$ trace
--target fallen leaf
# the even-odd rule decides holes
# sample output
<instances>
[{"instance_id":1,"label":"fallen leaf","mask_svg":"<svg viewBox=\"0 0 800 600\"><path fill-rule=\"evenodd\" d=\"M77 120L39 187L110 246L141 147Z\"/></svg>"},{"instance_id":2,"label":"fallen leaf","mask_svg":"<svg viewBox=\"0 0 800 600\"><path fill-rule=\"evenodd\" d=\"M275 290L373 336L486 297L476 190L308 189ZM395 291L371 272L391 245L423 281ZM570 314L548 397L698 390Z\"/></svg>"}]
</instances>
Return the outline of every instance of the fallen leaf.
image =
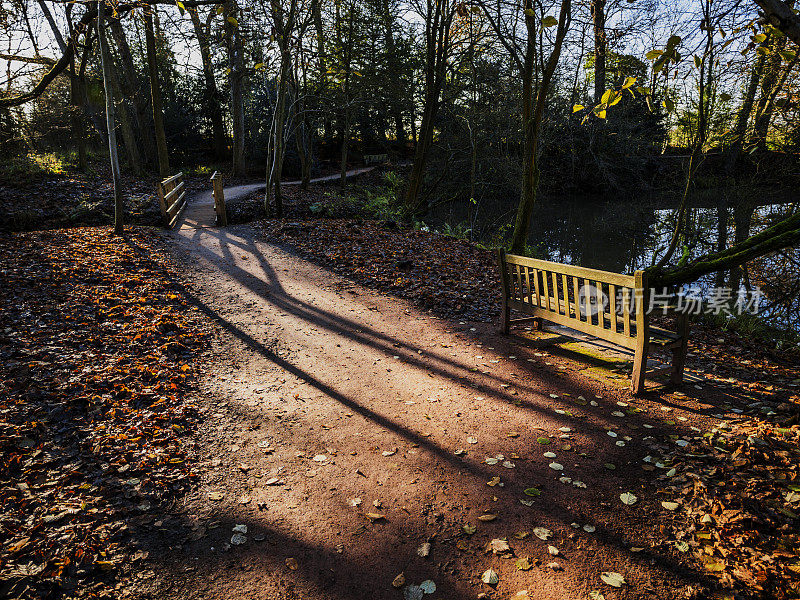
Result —
<instances>
[{"instance_id":1,"label":"fallen leaf","mask_svg":"<svg viewBox=\"0 0 800 600\"><path fill-rule=\"evenodd\" d=\"M626 583L625 578L621 574L614 572L601 572L601 580L608 585L619 588Z\"/></svg>"},{"instance_id":2,"label":"fallen leaf","mask_svg":"<svg viewBox=\"0 0 800 600\"><path fill-rule=\"evenodd\" d=\"M497 573L492 569L488 569L481 575L481 581L486 584L492 586L496 585L499 581L499 577Z\"/></svg>"},{"instance_id":3,"label":"fallen leaf","mask_svg":"<svg viewBox=\"0 0 800 600\"><path fill-rule=\"evenodd\" d=\"M426 595L433 594L436 590L436 583L431 580L425 580L419 586Z\"/></svg>"},{"instance_id":4,"label":"fallen leaf","mask_svg":"<svg viewBox=\"0 0 800 600\"><path fill-rule=\"evenodd\" d=\"M496 554L506 553L512 551L506 539L494 539L489 542L488 546L488 550Z\"/></svg>"},{"instance_id":5,"label":"fallen leaf","mask_svg":"<svg viewBox=\"0 0 800 600\"><path fill-rule=\"evenodd\" d=\"M420 586L416 585L407 585L403 590L403 594L404 600L423 600L424 592Z\"/></svg>"},{"instance_id":6,"label":"fallen leaf","mask_svg":"<svg viewBox=\"0 0 800 600\"><path fill-rule=\"evenodd\" d=\"M537 527L532 530L535 536L542 540L546 540L552 537L552 531L546 528L541 527Z\"/></svg>"},{"instance_id":7,"label":"fallen leaf","mask_svg":"<svg viewBox=\"0 0 800 600\"><path fill-rule=\"evenodd\" d=\"M529 557L525 557L517 560L515 564L517 570L526 571L530 570L533 567L529 560Z\"/></svg>"}]
</instances>

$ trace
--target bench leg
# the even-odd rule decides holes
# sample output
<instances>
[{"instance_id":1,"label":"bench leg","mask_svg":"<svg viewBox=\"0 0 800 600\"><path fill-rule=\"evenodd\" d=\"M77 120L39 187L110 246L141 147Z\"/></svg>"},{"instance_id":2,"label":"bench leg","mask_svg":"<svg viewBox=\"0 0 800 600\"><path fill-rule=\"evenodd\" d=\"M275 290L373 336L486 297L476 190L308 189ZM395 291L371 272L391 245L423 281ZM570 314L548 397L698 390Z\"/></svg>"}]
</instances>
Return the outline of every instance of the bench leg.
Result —
<instances>
[{"instance_id":1,"label":"bench leg","mask_svg":"<svg viewBox=\"0 0 800 600\"><path fill-rule=\"evenodd\" d=\"M680 346L672 349L672 370L670 378L671 383L675 385L680 385L683 381L683 376L686 353L687 349L684 343Z\"/></svg>"},{"instance_id":2,"label":"bench leg","mask_svg":"<svg viewBox=\"0 0 800 600\"><path fill-rule=\"evenodd\" d=\"M542 319L538 317L535 317L533 321L533 329L537 331L541 331L542 329Z\"/></svg>"},{"instance_id":3,"label":"bench leg","mask_svg":"<svg viewBox=\"0 0 800 600\"><path fill-rule=\"evenodd\" d=\"M509 334L510 318L510 308L508 303L510 284L508 273L505 261L505 251L501 248L497 250L497 256L502 295L501 306L501 316L500 331L504 334Z\"/></svg>"},{"instance_id":4,"label":"bench leg","mask_svg":"<svg viewBox=\"0 0 800 600\"><path fill-rule=\"evenodd\" d=\"M501 320L500 329L501 333L505 334L509 334L510 320L510 309L504 301L501 308Z\"/></svg>"},{"instance_id":5,"label":"bench leg","mask_svg":"<svg viewBox=\"0 0 800 600\"><path fill-rule=\"evenodd\" d=\"M645 378L648 356L648 344L641 344L636 347L633 366L631 385L631 391L636 395L643 393L645 389Z\"/></svg>"}]
</instances>

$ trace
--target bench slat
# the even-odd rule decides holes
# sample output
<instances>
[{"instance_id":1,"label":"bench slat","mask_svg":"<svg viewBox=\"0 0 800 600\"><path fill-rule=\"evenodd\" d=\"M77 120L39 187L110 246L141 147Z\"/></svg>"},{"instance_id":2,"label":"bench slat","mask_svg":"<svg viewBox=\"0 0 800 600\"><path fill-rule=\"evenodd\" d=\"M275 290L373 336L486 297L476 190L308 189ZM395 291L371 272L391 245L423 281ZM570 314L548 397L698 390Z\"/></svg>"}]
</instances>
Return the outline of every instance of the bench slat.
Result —
<instances>
[{"instance_id":1,"label":"bench slat","mask_svg":"<svg viewBox=\"0 0 800 600\"><path fill-rule=\"evenodd\" d=\"M630 336L630 314L631 292L630 288L623 288L623 332L626 337Z\"/></svg>"},{"instance_id":2,"label":"bench slat","mask_svg":"<svg viewBox=\"0 0 800 600\"><path fill-rule=\"evenodd\" d=\"M544 293L545 299L545 306L546 310L550 311L551 309L549 288L549 284L548 280L549 278L549 274L546 270L542 270L543 282Z\"/></svg>"},{"instance_id":3,"label":"bench slat","mask_svg":"<svg viewBox=\"0 0 800 600\"><path fill-rule=\"evenodd\" d=\"M557 313L551 312L552 313L540 315L542 319L556 323L582 332L592 336L599 337L626 348L634 349L636 345L636 338L632 337L627 338L620 334L612 333L610 330L599 332L597 326L586 323ZM514 300L509 300L508 305L512 308L524 313L529 313L529 308L527 304Z\"/></svg>"},{"instance_id":4,"label":"bench slat","mask_svg":"<svg viewBox=\"0 0 800 600\"><path fill-rule=\"evenodd\" d=\"M579 277L613 283L621 287L635 287L635 282L633 276L576 266L557 263L515 255L506 254L505 257L507 264L514 264L527 266L544 271L553 271Z\"/></svg>"},{"instance_id":5,"label":"bench slat","mask_svg":"<svg viewBox=\"0 0 800 600\"><path fill-rule=\"evenodd\" d=\"M610 314L617 315L616 294L616 286L610 283L609 288ZM617 324L617 320L615 319L612 327L612 331L616 332L618 331Z\"/></svg>"}]
</instances>

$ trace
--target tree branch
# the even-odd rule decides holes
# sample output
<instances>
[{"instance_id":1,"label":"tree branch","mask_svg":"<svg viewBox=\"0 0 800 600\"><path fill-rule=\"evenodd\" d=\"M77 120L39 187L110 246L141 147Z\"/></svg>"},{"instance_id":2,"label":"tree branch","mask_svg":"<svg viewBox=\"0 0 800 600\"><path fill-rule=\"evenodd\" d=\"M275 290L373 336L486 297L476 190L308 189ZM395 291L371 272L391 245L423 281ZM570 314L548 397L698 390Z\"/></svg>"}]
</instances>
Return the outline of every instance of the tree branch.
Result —
<instances>
[{"instance_id":1,"label":"tree branch","mask_svg":"<svg viewBox=\"0 0 800 600\"><path fill-rule=\"evenodd\" d=\"M704 256L685 266L666 271L657 266L648 269L648 280L653 288L670 287L695 281L705 275L741 265L753 259L800 243L800 211L761 232L723 251Z\"/></svg>"},{"instance_id":2,"label":"tree branch","mask_svg":"<svg viewBox=\"0 0 800 600\"><path fill-rule=\"evenodd\" d=\"M52 58L37 56L31 57L23 56L19 56L11 54L0 53L0 59L10 61L14 61L33 64L37 64L51 66L55 65L57 61Z\"/></svg>"},{"instance_id":3,"label":"tree branch","mask_svg":"<svg viewBox=\"0 0 800 600\"><path fill-rule=\"evenodd\" d=\"M765 16L769 22L800 46L800 16L796 14L788 4L781 0L754 0L757 5L761 8Z\"/></svg>"}]
</instances>

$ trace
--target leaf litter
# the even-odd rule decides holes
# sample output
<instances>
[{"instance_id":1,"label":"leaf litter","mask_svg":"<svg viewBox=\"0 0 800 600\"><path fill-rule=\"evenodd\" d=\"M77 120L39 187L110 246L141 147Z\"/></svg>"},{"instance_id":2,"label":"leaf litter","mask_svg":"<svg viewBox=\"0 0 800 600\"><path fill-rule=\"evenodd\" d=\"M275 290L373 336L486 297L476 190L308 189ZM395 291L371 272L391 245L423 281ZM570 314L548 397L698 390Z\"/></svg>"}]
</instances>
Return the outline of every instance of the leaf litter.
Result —
<instances>
[{"instance_id":1,"label":"leaf litter","mask_svg":"<svg viewBox=\"0 0 800 600\"><path fill-rule=\"evenodd\" d=\"M0 392L0 445L4 459L0 465L0 501L3 522L14 526L5 530L8 540L0 556L0 577L6 581L12 595L27 589L29 594L68 597L82 594L90 587L95 595L113 594L112 588L127 577L130 548L126 545L139 526L152 522L161 506L187 493L197 476L192 467L196 453L190 436L201 417L190 397L195 388L195 361L209 339L197 312L173 282L173 276L151 233L138 230L127 231L126 238L111 238L109 228L83 228L18 234L0 238L0 252L5 258L0 278ZM222 493L211 491L207 496L210 501L222 501ZM67 578L77 583L65 588Z\"/></svg>"}]
</instances>

